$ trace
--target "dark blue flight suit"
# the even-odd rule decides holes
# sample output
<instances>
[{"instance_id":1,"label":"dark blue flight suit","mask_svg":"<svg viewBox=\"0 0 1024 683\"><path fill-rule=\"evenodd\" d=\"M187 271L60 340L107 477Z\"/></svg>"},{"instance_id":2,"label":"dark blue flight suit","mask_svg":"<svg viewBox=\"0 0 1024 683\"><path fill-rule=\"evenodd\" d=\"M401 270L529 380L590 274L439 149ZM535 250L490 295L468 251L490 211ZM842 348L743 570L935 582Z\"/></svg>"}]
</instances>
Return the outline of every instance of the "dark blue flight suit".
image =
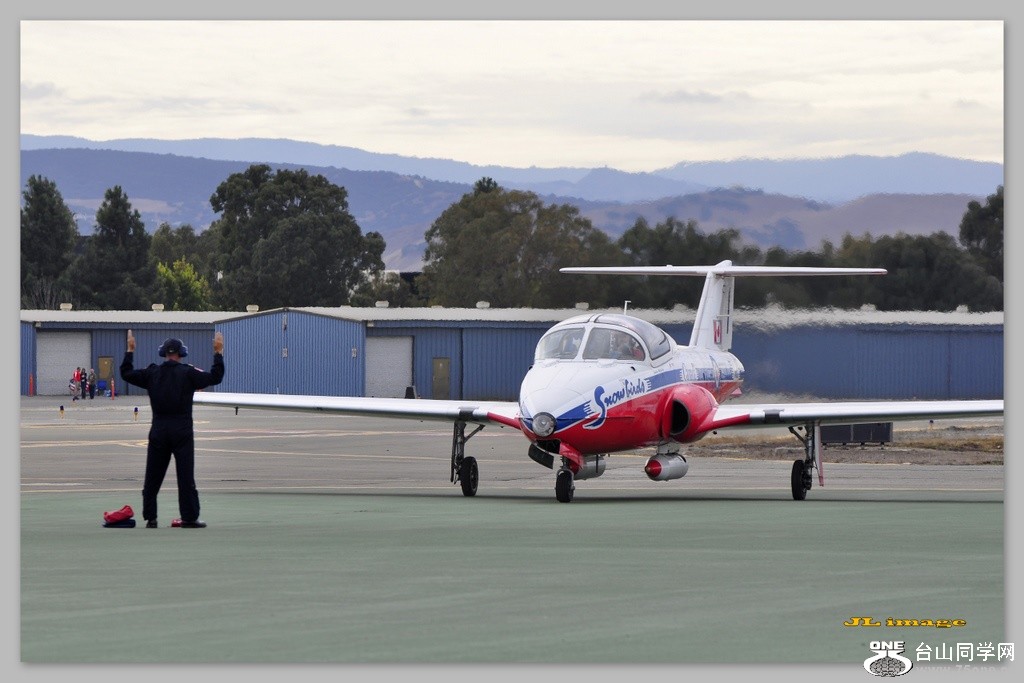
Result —
<instances>
[{"instance_id":1,"label":"dark blue flight suit","mask_svg":"<svg viewBox=\"0 0 1024 683\"><path fill-rule=\"evenodd\" d=\"M213 366L208 373L188 364L169 359L160 364L150 364L146 369L133 370L133 352L126 352L119 371L123 380L148 391L153 417L149 436L143 493L143 519L157 520L157 497L173 453L175 460L180 514L183 522L193 522L199 519L200 507L194 476L194 440L192 410L194 391L221 383L225 372L223 354L214 353Z\"/></svg>"}]
</instances>

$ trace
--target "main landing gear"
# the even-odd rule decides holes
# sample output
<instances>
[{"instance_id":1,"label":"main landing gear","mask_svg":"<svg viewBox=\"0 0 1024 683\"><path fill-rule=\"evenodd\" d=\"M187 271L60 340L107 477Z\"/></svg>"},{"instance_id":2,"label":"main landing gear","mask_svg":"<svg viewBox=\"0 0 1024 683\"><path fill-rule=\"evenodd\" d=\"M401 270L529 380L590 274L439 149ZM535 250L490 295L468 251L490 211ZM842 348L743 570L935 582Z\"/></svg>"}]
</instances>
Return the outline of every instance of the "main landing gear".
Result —
<instances>
[{"instance_id":1,"label":"main landing gear","mask_svg":"<svg viewBox=\"0 0 1024 683\"><path fill-rule=\"evenodd\" d=\"M479 473L476 459L471 456L465 456L465 443L474 435L483 429L483 425L479 425L467 435L465 431L467 422L455 421L454 427L451 462L451 483L460 483L464 496L471 497L476 495L479 481Z\"/></svg>"},{"instance_id":2,"label":"main landing gear","mask_svg":"<svg viewBox=\"0 0 1024 683\"><path fill-rule=\"evenodd\" d=\"M808 423L801 428L789 427L789 431L804 444L805 457L794 461L791 473L791 486L793 498L797 500L804 500L812 485L812 479L811 470L818 469L820 486L824 487L823 467L821 459L821 445L820 422ZM802 429L804 433L799 433L798 429Z\"/></svg>"}]
</instances>

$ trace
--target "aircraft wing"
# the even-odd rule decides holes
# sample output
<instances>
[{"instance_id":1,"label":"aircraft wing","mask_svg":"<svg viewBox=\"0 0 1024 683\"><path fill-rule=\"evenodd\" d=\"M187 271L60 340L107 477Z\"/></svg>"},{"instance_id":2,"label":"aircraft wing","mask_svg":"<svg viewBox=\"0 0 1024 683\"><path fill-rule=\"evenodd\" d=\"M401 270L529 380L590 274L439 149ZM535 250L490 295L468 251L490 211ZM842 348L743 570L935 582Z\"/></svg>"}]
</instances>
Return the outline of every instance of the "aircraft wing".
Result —
<instances>
[{"instance_id":1,"label":"aircraft wing","mask_svg":"<svg viewBox=\"0 0 1024 683\"><path fill-rule=\"evenodd\" d=\"M881 401L859 402L785 403L721 405L717 408L712 419L711 429L730 427L803 424L815 422L823 424L845 424L869 422L995 416L1002 416L1004 412L1004 400L966 400L962 401Z\"/></svg>"},{"instance_id":2,"label":"aircraft wing","mask_svg":"<svg viewBox=\"0 0 1024 683\"><path fill-rule=\"evenodd\" d=\"M512 402L486 401L482 402L420 399L357 397L217 392L198 391L194 395L194 404L292 411L300 411L355 415L483 424L499 424L520 429L518 403Z\"/></svg>"}]
</instances>

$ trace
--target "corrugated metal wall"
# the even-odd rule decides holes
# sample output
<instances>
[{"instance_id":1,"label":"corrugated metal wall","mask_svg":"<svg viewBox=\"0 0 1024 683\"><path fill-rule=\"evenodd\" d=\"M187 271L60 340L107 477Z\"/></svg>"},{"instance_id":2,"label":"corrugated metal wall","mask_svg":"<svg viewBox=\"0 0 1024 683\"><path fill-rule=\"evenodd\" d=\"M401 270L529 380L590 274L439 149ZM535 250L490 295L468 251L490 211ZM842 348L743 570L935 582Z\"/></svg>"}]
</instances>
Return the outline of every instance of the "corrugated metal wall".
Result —
<instances>
[{"instance_id":1,"label":"corrugated metal wall","mask_svg":"<svg viewBox=\"0 0 1024 683\"><path fill-rule=\"evenodd\" d=\"M538 339L553 322L435 321L355 321L300 311L283 309L219 322L215 327L225 334L227 375L219 390L229 391L362 396L365 391L365 336L413 336L414 382L420 397L432 398L434 358L450 358L449 397L457 400L515 400ZM825 327L798 325L770 331L740 327L735 331L733 352L744 362L746 391L814 396L827 399L987 399L1003 397L1003 325L851 324ZM132 324L137 341L136 366L158 361L156 350L167 336L180 336L190 348L189 362L207 369L212 363L213 324ZM116 373L125 349L125 324L43 323L42 329L91 329L94 363L100 356L112 356ZM36 370L36 327L30 323L21 324L21 393L28 394L28 375ZM688 343L692 323L675 323L662 326L680 344ZM118 381L118 393L140 393Z\"/></svg>"},{"instance_id":2,"label":"corrugated metal wall","mask_svg":"<svg viewBox=\"0 0 1024 683\"><path fill-rule=\"evenodd\" d=\"M1002 398L1004 390L1004 343L1003 328L958 330L949 336L949 396L967 399L979 399Z\"/></svg>"},{"instance_id":3,"label":"corrugated metal wall","mask_svg":"<svg viewBox=\"0 0 1024 683\"><path fill-rule=\"evenodd\" d=\"M1003 330L1001 326L860 326L821 327L799 326L767 333L757 330L735 332L733 353L744 363L746 374L744 386L746 390L841 399L913 399L930 400L1003 398Z\"/></svg>"},{"instance_id":4,"label":"corrugated metal wall","mask_svg":"<svg viewBox=\"0 0 1024 683\"><path fill-rule=\"evenodd\" d=\"M449 398L459 398L462 375L460 362L462 330L456 327L432 325L428 327L411 326L406 322L401 325L383 325L379 322L366 330L367 337L404 336L413 336L413 381L419 398L435 398L432 394L433 380L433 358L450 358L450 368Z\"/></svg>"},{"instance_id":5,"label":"corrugated metal wall","mask_svg":"<svg viewBox=\"0 0 1024 683\"><path fill-rule=\"evenodd\" d=\"M463 334L463 398L470 400L517 400L522 379L532 364L535 346L550 325L528 326L524 324L513 327L476 329L467 327Z\"/></svg>"},{"instance_id":6,"label":"corrugated metal wall","mask_svg":"<svg viewBox=\"0 0 1024 683\"><path fill-rule=\"evenodd\" d=\"M550 323L514 322L503 323L466 321L422 321L417 326L405 321L399 325L378 322L366 331L368 336L414 336L414 380L418 397L433 398L433 362L435 358L451 358L449 396L453 399L478 400L516 400L523 376L531 364L535 347L543 333L550 327Z\"/></svg>"},{"instance_id":7,"label":"corrugated metal wall","mask_svg":"<svg viewBox=\"0 0 1024 683\"><path fill-rule=\"evenodd\" d=\"M35 331L33 324L28 322L21 322L20 328L20 395L28 395L36 389L36 374Z\"/></svg>"},{"instance_id":8,"label":"corrugated metal wall","mask_svg":"<svg viewBox=\"0 0 1024 683\"><path fill-rule=\"evenodd\" d=\"M280 310L222 322L216 326L224 334L226 375L218 390L225 391L342 396L362 396L364 387L363 358L365 349L362 323L290 310Z\"/></svg>"},{"instance_id":9,"label":"corrugated metal wall","mask_svg":"<svg viewBox=\"0 0 1024 683\"><path fill-rule=\"evenodd\" d=\"M157 354L158 348L166 338L174 336L181 339L189 348L189 355L185 361L207 370L212 365L214 325L201 323L174 323L162 324L144 323L136 325L89 323L70 323L59 325L52 323L41 323L37 329L32 323L22 323L21 389L23 394L28 394L28 376L38 377L36 349L36 332L40 330L75 330L91 332L91 351L88 367L99 369L99 359L105 356L113 358L113 377L117 394L122 395L145 394L143 390L128 385L121 381L118 370L126 348L127 329L131 328L136 340L135 367L143 367L149 364L162 361ZM73 369L75 362L69 360L69 367Z\"/></svg>"}]
</instances>

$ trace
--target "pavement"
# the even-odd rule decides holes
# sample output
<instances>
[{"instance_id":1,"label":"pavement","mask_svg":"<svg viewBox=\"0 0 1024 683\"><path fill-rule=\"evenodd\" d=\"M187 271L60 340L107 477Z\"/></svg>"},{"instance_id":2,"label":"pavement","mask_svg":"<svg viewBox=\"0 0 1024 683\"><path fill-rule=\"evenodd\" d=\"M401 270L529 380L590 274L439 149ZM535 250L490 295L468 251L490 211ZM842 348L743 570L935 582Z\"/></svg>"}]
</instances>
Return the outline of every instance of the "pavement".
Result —
<instances>
[{"instance_id":1,"label":"pavement","mask_svg":"<svg viewBox=\"0 0 1024 683\"><path fill-rule=\"evenodd\" d=\"M100 515L130 503L139 519L149 407L134 397L77 402L59 409L62 397L22 397L20 404L20 660L32 672L66 664L510 665L659 665L677 680L676 666L731 665L789 672L794 665L820 665L815 672L862 677L871 640L905 640L913 646L1008 641L1003 465L959 466L832 464L804 502L790 499L789 460L692 459L688 476L671 482L650 482L643 473L644 454L612 456L604 476L579 482L572 504L555 502L553 473L526 458L526 439L509 428L487 427L466 445L480 465L479 494L468 499L449 480L450 429L439 423L196 407L197 478L207 530L169 528L177 512L173 467L159 496L161 529L105 529ZM956 629L843 626L857 617L963 620Z\"/></svg>"}]
</instances>

